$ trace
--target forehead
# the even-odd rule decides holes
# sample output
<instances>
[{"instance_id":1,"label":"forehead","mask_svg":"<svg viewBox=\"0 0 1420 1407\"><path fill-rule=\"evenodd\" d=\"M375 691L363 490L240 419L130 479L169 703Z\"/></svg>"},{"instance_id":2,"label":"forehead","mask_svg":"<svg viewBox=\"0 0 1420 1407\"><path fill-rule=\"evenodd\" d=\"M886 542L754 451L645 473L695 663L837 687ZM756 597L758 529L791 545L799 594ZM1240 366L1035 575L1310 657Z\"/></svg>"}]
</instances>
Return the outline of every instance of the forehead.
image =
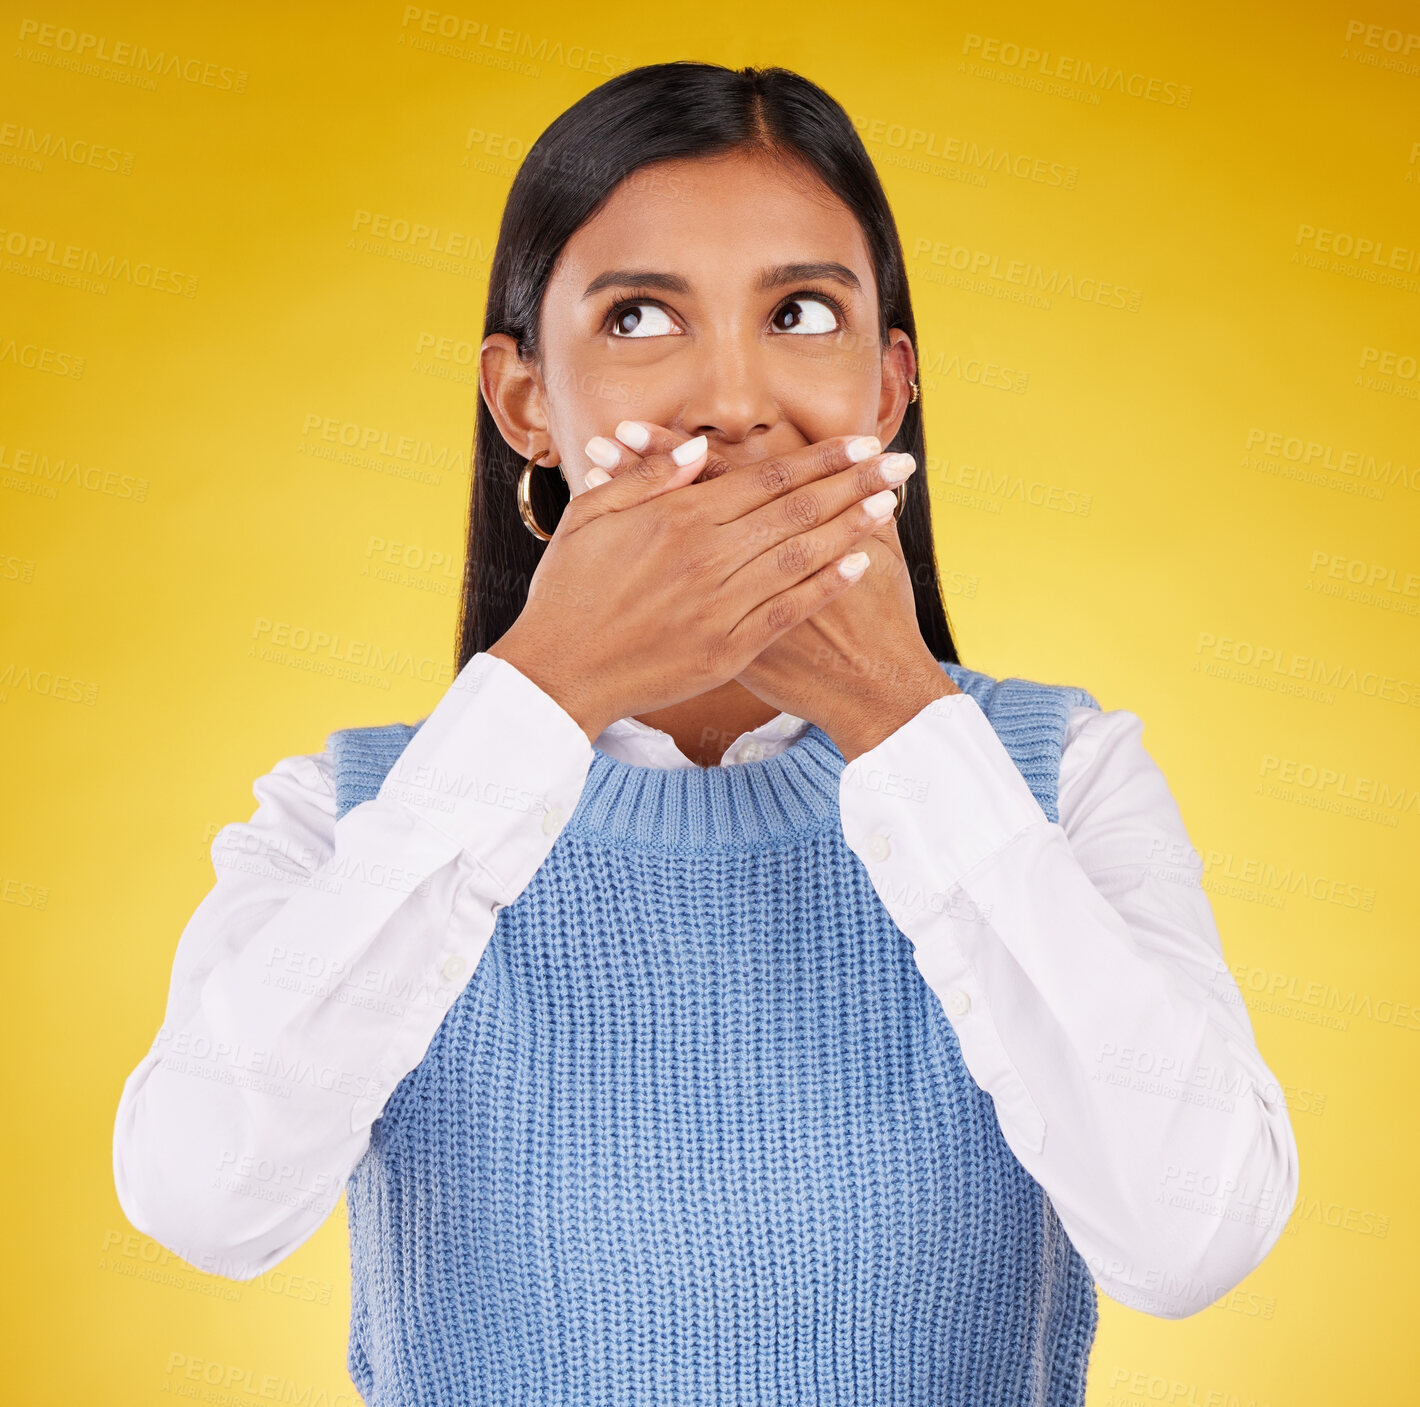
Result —
<instances>
[{"instance_id":1,"label":"forehead","mask_svg":"<svg viewBox=\"0 0 1420 1407\"><path fill-rule=\"evenodd\" d=\"M736 152L725 156L661 161L641 168L623 180L599 211L567 241L548 291L578 301L591 280L607 269L628 267L682 272L697 283L699 274L726 282L732 274L747 282L762 265L810 259L835 259L855 270L869 295L875 287L870 252L854 213L813 173L800 166Z\"/></svg>"}]
</instances>

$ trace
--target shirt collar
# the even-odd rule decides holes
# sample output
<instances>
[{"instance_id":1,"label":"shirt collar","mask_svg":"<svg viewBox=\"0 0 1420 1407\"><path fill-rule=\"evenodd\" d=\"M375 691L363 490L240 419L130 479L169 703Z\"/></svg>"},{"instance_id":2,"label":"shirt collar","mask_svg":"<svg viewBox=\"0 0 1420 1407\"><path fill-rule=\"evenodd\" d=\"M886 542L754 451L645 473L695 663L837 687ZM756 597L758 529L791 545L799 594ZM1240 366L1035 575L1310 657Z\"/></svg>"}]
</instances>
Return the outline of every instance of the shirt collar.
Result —
<instances>
[{"instance_id":1,"label":"shirt collar","mask_svg":"<svg viewBox=\"0 0 1420 1407\"><path fill-rule=\"evenodd\" d=\"M595 746L602 751L623 761L638 765L669 768L688 768L696 765L680 750L669 733L629 716L611 723L596 739ZM725 752L720 765L732 765L772 757L797 741L810 726L806 719L782 712L758 728L742 733Z\"/></svg>"}]
</instances>

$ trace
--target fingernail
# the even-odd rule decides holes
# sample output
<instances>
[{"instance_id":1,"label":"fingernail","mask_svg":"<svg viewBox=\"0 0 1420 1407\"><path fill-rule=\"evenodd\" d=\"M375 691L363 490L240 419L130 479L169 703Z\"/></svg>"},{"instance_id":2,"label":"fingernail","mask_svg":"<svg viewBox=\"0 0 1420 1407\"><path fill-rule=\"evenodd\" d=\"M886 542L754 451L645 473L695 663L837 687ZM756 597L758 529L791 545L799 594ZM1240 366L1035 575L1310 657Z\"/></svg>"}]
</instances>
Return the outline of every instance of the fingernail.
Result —
<instances>
[{"instance_id":1,"label":"fingernail","mask_svg":"<svg viewBox=\"0 0 1420 1407\"><path fill-rule=\"evenodd\" d=\"M626 420L618 424L615 431L617 438L629 447L638 450L644 449L650 440L650 431L643 425L636 421Z\"/></svg>"},{"instance_id":2,"label":"fingernail","mask_svg":"<svg viewBox=\"0 0 1420 1407\"><path fill-rule=\"evenodd\" d=\"M915 468L915 460L911 454L900 452L887 455L880 464L880 473L886 483L897 484L908 478Z\"/></svg>"},{"instance_id":3,"label":"fingernail","mask_svg":"<svg viewBox=\"0 0 1420 1407\"><path fill-rule=\"evenodd\" d=\"M588 487L595 487L610 480L612 476L602 468L595 467L588 471L585 477L585 482Z\"/></svg>"},{"instance_id":4,"label":"fingernail","mask_svg":"<svg viewBox=\"0 0 1420 1407\"><path fill-rule=\"evenodd\" d=\"M595 464L608 469L616 466L620 459L620 448L603 436L595 436L585 445L585 453Z\"/></svg>"},{"instance_id":5,"label":"fingernail","mask_svg":"<svg viewBox=\"0 0 1420 1407\"><path fill-rule=\"evenodd\" d=\"M671 452L672 459L679 467L686 467L695 461L706 451L708 442L706 436L702 434L682 444Z\"/></svg>"},{"instance_id":6,"label":"fingernail","mask_svg":"<svg viewBox=\"0 0 1420 1407\"><path fill-rule=\"evenodd\" d=\"M845 449L850 462L861 462L881 452L882 447L879 440L876 436L860 436L848 442Z\"/></svg>"},{"instance_id":7,"label":"fingernail","mask_svg":"<svg viewBox=\"0 0 1420 1407\"><path fill-rule=\"evenodd\" d=\"M844 578L852 580L862 575L870 561L869 554L862 551L857 551L842 558L838 564L839 572Z\"/></svg>"},{"instance_id":8,"label":"fingernail","mask_svg":"<svg viewBox=\"0 0 1420 1407\"><path fill-rule=\"evenodd\" d=\"M886 489L862 501L862 507L872 517L879 520L884 519L892 513L896 506L897 496L894 490Z\"/></svg>"}]
</instances>

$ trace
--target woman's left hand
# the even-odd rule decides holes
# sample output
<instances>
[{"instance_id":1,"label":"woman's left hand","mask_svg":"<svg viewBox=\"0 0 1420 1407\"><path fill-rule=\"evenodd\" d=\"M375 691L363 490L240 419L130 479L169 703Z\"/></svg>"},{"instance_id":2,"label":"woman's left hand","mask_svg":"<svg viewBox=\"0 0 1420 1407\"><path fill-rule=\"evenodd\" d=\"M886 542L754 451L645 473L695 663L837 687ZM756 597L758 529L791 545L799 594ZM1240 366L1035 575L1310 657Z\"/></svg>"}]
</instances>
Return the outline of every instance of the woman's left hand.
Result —
<instances>
[{"instance_id":1,"label":"woman's left hand","mask_svg":"<svg viewBox=\"0 0 1420 1407\"><path fill-rule=\"evenodd\" d=\"M936 698L959 691L925 644L918 626L913 589L894 520L891 516L859 545L870 557L869 567L855 585L775 640L735 679L771 706L820 726L849 761L896 731ZM616 475L644 455L667 452L689 437L643 420L652 438L638 452L615 438L621 462L606 472Z\"/></svg>"}]
</instances>

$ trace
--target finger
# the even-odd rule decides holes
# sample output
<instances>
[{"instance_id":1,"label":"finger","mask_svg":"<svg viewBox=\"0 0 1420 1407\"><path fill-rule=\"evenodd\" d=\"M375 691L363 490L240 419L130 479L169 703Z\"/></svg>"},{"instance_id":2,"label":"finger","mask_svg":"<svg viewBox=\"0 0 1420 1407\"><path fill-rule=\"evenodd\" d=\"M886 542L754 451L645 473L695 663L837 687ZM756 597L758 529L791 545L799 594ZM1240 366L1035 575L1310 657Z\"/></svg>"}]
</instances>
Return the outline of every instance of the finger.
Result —
<instances>
[{"instance_id":1,"label":"finger","mask_svg":"<svg viewBox=\"0 0 1420 1407\"><path fill-rule=\"evenodd\" d=\"M806 533L823 526L829 529L827 537L809 540L842 551L841 536L846 524L856 525L862 520L848 511L865 503L876 505L880 523L890 523L897 506L897 490L917 468L913 456L903 453L881 454L793 490L723 526L730 539L727 561L731 571L743 570L778 553L802 552L792 545Z\"/></svg>"},{"instance_id":2,"label":"finger","mask_svg":"<svg viewBox=\"0 0 1420 1407\"><path fill-rule=\"evenodd\" d=\"M612 439L599 434L588 441L584 451L589 459L608 476L615 477L640 459L653 454L669 453L692 437L649 422L624 420L618 423ZM605 481L593 469L589 475L590 487Z\"/></svg>"},{"instance_id":3,"label":"finger","mask_svg":"<svg viewBox=\"0 0 1420 1407\"><path fill-rule=\"evenodd\" d=\"M878 437L870 435L844 435L827 438L741 467L739 471L718 477L706 494L712 518L722 523L736 520L792 491L883 454Z\"/></svg>"},{"instance_id":4,"label":"finger","mask_svg":"<svg viewBox=\"0 0 1420 1407\"><path fill-rule=\"evenodd\" d=\"M692 437L649 422L623 420L617 426L612 439L600 434L589 440L584 452L608 477L616 477L640 459L655 453L668 453ZM606 481L593 470L588 476L591 486Z\"/></svg>"},{"instance_id":5,"label":"finger","mask_svg":"<svg viewBox=\"0 0 1420 1407\"><path fill-rule=\"evenodd\" d=\"M615 428L614 437L617 442L636 454L643 455L668 452L678 444L691 437L685 434L651 422L631 420L622 420Z\"/></svg>"},{"instance_id":6,"label":"finger","mask_svg":"<svg viewBox=\"0 0 1420 1407\"><path fill-rule=\"evenodd\" d=\"M705 464L707 449L706 437L702 435L678 445L668 453L649 454L622 465L614 476L591 485L584 491L574 496L564 513L574 512L573 527L579 527L607 512L624 511L671 489L692 481ZM588 474L589 483L595 476L595 470Z\"/></svg>"},{"instance_id":7,"label":"finger","mask_svg":"<svg viewBox=\"0 0 1420 1407\"><path fill-rule=\"evenodd\" d=\"M850 590L863 576L869 564L869 555L861 549L834 559L807 577L767 600L751 611L729 633L729 639L735 646L757 654L781 635L814 614L830 601Z\"/></svg>"},{"instance_id":8,"label":"finger","mask_svg":"<svg viewBox=\"0 0 1420 1407\"><path fill-rule=\"evenodd\" d=\"M622 452L624 457L628 451L642 455L670 452L690 437L683 433L651 422L626 420L616 426L616 443L627 446ZM696 477L703 482L720 476L735 466L715 454L710 454Z\"/></svg>"},{"instance_id":9,"label":"finger","mask_svg":"<svg viewBox=\"0 0 1420 1407\"><path fill-rule=\"evenodd\" d=\"M747 609L756 602L769 599L852 549L891 523L897 495L880 484L869 495L856 499L826 521L806 529L801 524L798 531L780 540L768 540L750 546L751 556L725 579L725 587L732 592L742 592Z\"/></svg>"}]
</instances>

